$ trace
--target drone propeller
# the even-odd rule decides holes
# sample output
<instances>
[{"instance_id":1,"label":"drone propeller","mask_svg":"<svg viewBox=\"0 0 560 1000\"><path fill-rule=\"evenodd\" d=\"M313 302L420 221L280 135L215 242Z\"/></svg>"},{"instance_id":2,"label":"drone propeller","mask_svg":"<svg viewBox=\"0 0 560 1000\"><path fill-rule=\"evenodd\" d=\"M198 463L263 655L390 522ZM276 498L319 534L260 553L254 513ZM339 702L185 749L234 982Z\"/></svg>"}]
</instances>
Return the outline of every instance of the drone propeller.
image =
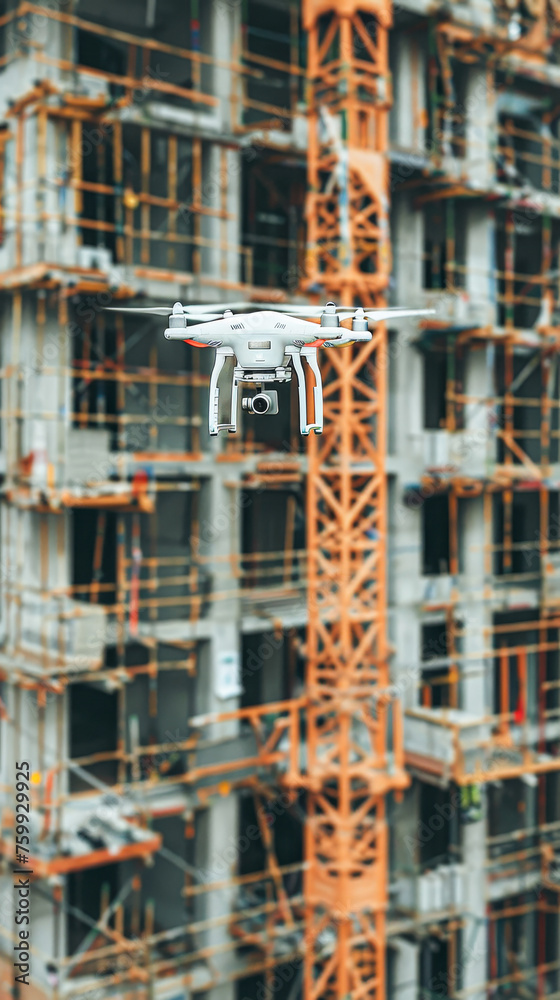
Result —
<instances>
[{"instance_id":1,"label":"drone propeller","mask_svg":"<svg viewBox=\"0 0 560 1000\"><path fill-rule=\"evenodd\" d=\"M282 306L277 307L271 303L237 302L230 303L220 303L219 306L206 304L198 305L183 305L177 302L174 306L136 307L117 306L107 307L105 311L112 311L137 315L150 315L167 317L178 311L177 307L182 306L183 313L189 318L199 316L215 319L223 318L223 314L227 310L234 312L257 310L270 310L288 312L292 311L292 307ZM217 307L221 312L216 312ZM294 307L298 309L303 307Z\"/></svg>"},{"instance_id":2,"label":"drone propeller","mask_svg":"<svg viewBox=\"0 0 560 1000\"><path fill-rule=\"evenodd\" d=\"M434 315L435 310L431 309L409 309L402 307L389 307L383 308L381 307L376 309L363 311L366 318L379 322L387 320L411 317L418 317ZM345 316L353 316L356 310L350 310L342 314Z\"/></svg>"},{"instance_id":3,"label":"drone propeller","mask_svg":"<svg viewBox=\"0 0 560 1000\"><path fill-rule=\"evenodd\" d=\"M435 311L431 309L413 309L398 307L381 307L366 309L361 312L361 317L379 321L391 318L395 319L414 316L432 315ZM295 316L302 317L321 317L327 309L323 306L298 306L296 307L286 307L279 311L286 311ZM353 307L337 306L333 303L328 303L330 314L335 314L342 318L353 317L361 307Z\"/></svg>"},{"instance_id":4,"label":"drone propeller","mask_svg":"<svg viewBox=\"0 0 560 1000\"><path fill-rule=\"evenodd\" d=\"M125 307L117 306L115 307L106 307L104 311L108 311L138 315L144 315L167 316L171 314L172 310L164 307Z\"/></svg>"},{"instance_id":5,"label":"drone propeller","mask_svg":"<svg viewBox=\"0 0 560 1000\"><path fill-rule=\"evenodd\" d=\"M147 316L157 316L168 317L173 314L173 307L106 307L105 311L110 311L122 313L130 315ZM197 307L191 311L188 307L183 307L183 311L188 318L199 322L203 322L217 320L223 318L223 312L215 313L215 306L211 306L213 312L209 312L205 311L205 307Z\"/></svg>"},{"instance_id":6,"label":"drone propeller","mask_svg":"<svg viewBox=\"0 0 560 1000\"><path fill-rule=\"evenodd\" d=\"M356 307L338 306L333 303L327 303L327 307L323 306L278 303L234 302L221 304L219 314L215 305L182 305L182 313L190 320L198 323L222 319L225 311L238 312L251 310L281 312L296 318L320 318L327 311L343 319L354 316L356 312ZM398 307L382 307L365 310L361 313L362 317L378 322L386 320L433 315L435 310L427 309L413 309ZM181 305L177 303L175 307L107 307L107 311L114 311L132 315L169 317Z\"/></svg>"},{"instance_id":7,"label":"drone propeller","mask_svg":"<svg viewBox=\"0 0 560 1000\"><path fill-rule=\"evenodd\" d=\"M326 310L326 306L320 305L251 302L239 302L225 303L221 304L220 308L234 312L255 310L256 311L271 311L284 313L299 318L320 318ZM434 309L410 309L402 306L373 308L364 310L363 316L373 320L381 321L385 319L433 315ZM334 303L327 303L329 313L334 312L342 318L354 316L358 307L338 306ZM190 317L191 311L201 313L216 307L212 306L194 307L184 306L183 311Z\"/></svg>"}]
</instances>

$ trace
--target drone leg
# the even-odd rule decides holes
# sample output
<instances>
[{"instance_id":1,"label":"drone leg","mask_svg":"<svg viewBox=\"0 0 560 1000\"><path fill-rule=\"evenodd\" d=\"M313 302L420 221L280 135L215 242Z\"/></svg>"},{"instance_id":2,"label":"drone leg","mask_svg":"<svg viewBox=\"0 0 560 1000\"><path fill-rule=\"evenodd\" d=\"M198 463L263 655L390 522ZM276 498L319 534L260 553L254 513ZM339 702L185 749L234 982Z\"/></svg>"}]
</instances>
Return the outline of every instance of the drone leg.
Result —
<instances>
[{"instance_id":1,"label":"drone leg","mask_svg":"<svg viewBox=\"0 0 560 1000\"><path fill-rule=\"evenodd\" d=\"M312 426L316 434L322 433L324 420L323 415L323 390L321 374L317 356L317 348L302 347L301 352L301 356L306 360L314 375L315 383L313 390L314 410L314 424L309 426L310 430Z\"/></svg>"},{"instance_id":2,"label":"drone leg","mask_svg":"<svg viewBox=\"0 0 560 1000\"><path fill-rule=\"evenodd\" d=\"M217 436L218 432L220 391L218 384L219 377L226 360L225 355L216 350L215 360L210 379L209 408L209 432L211 436Z\"/></svg>"},{"instance_id":3,"label":"drone leg","mask_svg":"<svg viewBox=\"0 0 560 1000\"><path fill-rule=\"evenodd\" d=\"M209 432L211 436L216 436L220 430L236 431L237 402L237 386L234 379L232 384L231 407L231 423L219 424L219 415L220 392L218 382L227 357L233 357L233 351L227 347L216 349L216 356L210 380L209 411Z\"/></svg>"},{"instance_id":4,"label":"drone leg","mask_svg":"<svg viewBox=\"0 0 560 1000\"><path fill-rule=\"evenodd\" d=\"M299 403L300 425L300 433L303 435L308 435L310 431L310 427L307 421L307 406L306 383L304 370L302 364L299 350L295 349L291 354L294 368L297 378Z\"/></svg>"},{"instance_id":5,"label":"drone leg","mask_svg":"<svg viewBox=\"0 0 560 1000\"><path fill-rule=\"evenodd\" d=\"M234 373L231 389L230 425L228 429L232 433L236 431L237 427L238 396L238 382Z\"/></svg>"}]
</instances>

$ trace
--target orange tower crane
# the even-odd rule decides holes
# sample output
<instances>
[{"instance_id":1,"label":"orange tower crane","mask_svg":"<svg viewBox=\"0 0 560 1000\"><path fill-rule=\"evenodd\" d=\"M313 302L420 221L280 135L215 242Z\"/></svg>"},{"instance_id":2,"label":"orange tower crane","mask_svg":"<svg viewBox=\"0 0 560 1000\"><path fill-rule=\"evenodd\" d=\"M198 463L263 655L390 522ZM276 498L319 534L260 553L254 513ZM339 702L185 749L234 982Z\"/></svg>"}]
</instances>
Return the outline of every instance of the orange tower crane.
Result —
<instances>
[{"instance_id":1,"label":"orange tower crane","mask_svg":"<svg viewBox=\"0 0 560 1000\"><path fill-rule=\"evenodd\" d=\"M385 919L389 854L384 801L389 790L405 788L399 706L390 701L386 625L385 365L378 362L385 349L385 328L377 325L372 340L357 350L331 351L325 362L325 434L311 437L309 453L308 502L309 594L307 748L308 821L306 825L306 911L305 1000L382 1000L385 996ZM386 36L391 23L391 3L381 0L305 0L304 17L309 40L308 81L310 106L307 289L349 305L381 306L389 278L387 119L390 95Z\"/></svg>"}]
</instances>

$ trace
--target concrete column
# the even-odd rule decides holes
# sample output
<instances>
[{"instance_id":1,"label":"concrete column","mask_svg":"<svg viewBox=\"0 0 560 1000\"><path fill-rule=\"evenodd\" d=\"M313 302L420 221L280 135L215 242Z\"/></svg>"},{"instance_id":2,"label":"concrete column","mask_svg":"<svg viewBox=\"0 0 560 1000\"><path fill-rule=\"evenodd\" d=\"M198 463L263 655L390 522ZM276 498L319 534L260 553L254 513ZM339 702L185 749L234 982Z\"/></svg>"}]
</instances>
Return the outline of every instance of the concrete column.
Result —
<instances>
[{"instance_id":1,"label":"concrete column","mask_svg":"<svg viewBox=\"0 0 560 1000\"><path fill-rule=\"evenodd\" d=\"M557 914L552 915L553 926L555 929L555 934L557 942L557 948L556 953L560 955L560 912L555 913ZM560 990L560 968L556 971L555 978L555 987L557 991Z\"/></svg>"},{"instance_id":2,"label":"concrete column","mask_svg":"<svg viewBox=\"0 0 560 1000\"><path fill-rule=\"evenodd\" d=\"M219 145L213 143L205 154L203 166L203 184L202 199L204 204L217 209L222 209L222 188L225 188L225 206L228 216L227 221L203 216L201 222L201 234L213 245L204 247L201 253L202 271L226 282L238 282L242 276L243 266L237 249L241 238L241 182L244 158L250 156L251 150L241 153L230 149L223 151ZM210 53L217 60L224 62L224 53L236 52L240 42L241 4L218 3L208 4L204 14L203 31L210 47ZM232 102L234 92L238 93L239 81L235 73L225 65L213 67L213 92L219 101L218 110L222 134L233 134L235 106ZM224 292L224 298L232 298L231 293Z\"/></svg>"},{"instance_id":3,"label":"concrete column","mask_svg":"<svg viewBox=\"0 0 560 1000\"><path fill-rule=\"evenodd\" d=\"M397 38L393 38L394 46L394 72L393 76L394 100L391 116L391 132L395 145L400 149L422 154L425 148L424 127L423 122L426 109L424 80L426 71L426 50L423 35L402 32Z\"/></svg>"},{"instance_id":4,"label":"concrete column","mask_svg":"<svg viewBox=\"0 0 560 1000\"><path fill-rule=\"evenodd\" d=\"M490 625L490 615L480 597L484 582L484 555L483 546L485 535L483 502L481 497L461 501L459 529L463 568L461 591L462 599L457 608L457 617L463 622L463 634L462 638L463 660L461 670L461 709L481 716L492 709L492 693L491 672L489 666L480 656L484 648L484 628Z\"/></svg>"},{"instance_id":5,"label":"concrete column","mask_svg":"<svg viewBox=\"0 0 560 1000\"><path fill-rule=\"evenodd\" d=\"M393 250L393 278L395 282L396 302L416 302L422 294L423 286L423 263L422 258L424 234L423 212L413 209L411 194L399 192L394 195L391 212L391 222Z\"/></svg>"},{"instance_id":6,"label":"concrete column","mask_svg":"<svg viewBox=\"0 0 560 1000\"><path fill-rule=\"evenodd\" d=\"M393 424L391 438L394 452L389 461L389 470L394 473L389 482L388 517L389 539L388 561L389 569L389 637L395 648L391 666L391 680L397 687L404 707L413 707L417 702L417 684L420 649L420 628L416 607L422 596L422 580L421 495L417 490L413 507L403 503L404 489L419 483L425 464L423 421L423 357L411 341L417 329L416 323L400 322L391 341L390 359ZM423 222L422 213L414 210L409 194L398 194L393 205L394 270L396 278L395 301L422 302L422 266Z\"/></svg>"},{"instance_id":7,"label":"concrete column","mask_svg":"<svg viewBox=\"0 0 560 1000\"><path fill-rule=\"evenodd\" d=\"M462 19L462 14L461 7L466 7L466 17L472 23L480 27L488 28L492 27L495 22L495 5L492 0L477 0L473 3L457 4L457 16Z\"/></svg>"},{"instance_id":8,"label":"concrete column","mask_svg":"<svg viewBox=\"0 0 560 1000\"><path fill-rule=\"evenodd\" d=\"M466 154L469 183L475 187L486 189L491 186L495 173L495 166L493 158L493 145L495 133L496 115L495 90L493 86L493 78L486 67L469 67L466 91L466 105L464 111L466 122Z\"/></svg>"},{"instance_id":9,"label":"concrete column","mask_svg":"<svg viewBox=\"0 0 560 1000\"><path fill-rule=\"evenodd\" d=\"M211 615L214 623L205 669L206 677L200 679L197 700L201 711L230 712L239 706L241 657L239 627L240 606L237 581L230 573L229 555L240 552L242 509L239 493L225 486L225 480L231 477L231 469L215 466L207 490L206 516L210 526L208 547L220 572L215 589L228 592L228 599L212 602ZM227 220L202 216L201 235L213 245L201 248L201 271L225 282L222 299L235 298L227 288L227 283L240 281L241 264L239 255L242 159L240 153L213 145L204 153L202 203L219 210L223 207L221 190L225 189ZM205 813L198 845L199 865L210 870L210 881L224 880L236 873L238 856L235 846L239 836L239 804L237 796L231 794L211 803ZM202 7L202 32L208 43L211 54L222 61L224 52L234 51L235 42L239 40L241 6L219 2ZM213 91L220 101L218 111L223 135L232 133L231 98L236 83L232 72L226 66L213 68ZM235 891L226 890L206 897L204 915L208 919L224 916L235 908ZM208 946L227 945L231 939L226 924L207 932ZM210 1000L234 1000L236 993L235 983L226 983L209 992ZM225 976L234 959L234 952L225 951L212 959L212 965ZM210 440L210 451L217 457L223 446L223 441ZM227 728L221 726L215 736L235 733L236 723ZM213 865L219 865L220 875L212 878Z\"/></svg>"},{"instance_id":10,"label":"concrete column","mask_svg":"<svg viewBox=\"0 0 560 1000\"><path fill-rule=\"evenodd\" d=\"M395 870L399 876L410 876L418 868L421 844L419 835L420 829L420 783L415 780L404 793L402 801L393 805L393 810L390 821L392 856L392 862Z\"/></svg>"},{"instance_id":11,"label":"concrete column","mask_svg":"<svg viewBox=\"0 0 560 1000\"><path fill-rule=\"evenodd\" d=\"M399 938L394 941L394 948L392 990L392 999L397 1000L416 1000L418 993L419 955L419 947L418 943Z\"/></svg>"},{"instance_id":12,"label":"concrete column","mask_svg":"<svg viewBox=\"0 0 560 1000\"><path fill-rule=\"evenodd\" d=\"M6 401L6 408L13 411L19 410L25 414L17 423L17 437L14 417L3 429L3 445L9 472L14 473L17 460L34 452L33 485L47 485L47 463L51 463L56 474L56 483L59 487L65 483L67 434L70 427L71 397L71 381L64 373L72 358L72 341L76 336L76 328L72 321L60 326L56 309L49 309L42 344L38 345L36 320L37 306L37 292L23 296L21 325L19 340L14 337L13 312L9 311L3 329L2 359L5 366L13 365L17 371L8 382L9 397Z\"/></svg>"},{"instance_id":13,"label":"concrete column","mask_svg":"<svg viewBox=\"0 0 560 1000\"><path fill-rule=\"evenodd\" d=\"M493 219L488 213L487 204L472 201L466 223L466 290L474 317L482 325L496 322L496 280L494 276L495 266L495 227Z\"/></svg>"},{"instance_id":14,"label":"concrete column","mask_svg":"<svg viewBox=\"0 0 560 1000\"><path fill-rule=\"evenodd\" d=\"M463 623L462 645L464 658L461 669L461 709L477 716L485 715L492 707L492 682L490 666L479 656L484 647L484 627L489 624L489 613L475 595L481 592L484 579L484 568L482 544L484 539L484 515L482 497L463 502L461 513L461 539L463 548L464 582L462 589L464 597L457 609L457 616ZM472 1000L485 1000L486 991L483 985L486 978L487 937L486 918L486 870L487 802L486 789L482 788L482 819L478 822L461 826L462 858L468 869L468 876L465 880L465 927L463 935L463 988Z\"/></svg>"},{"instance_id":15,"label":"concrete column","mask_svg":"<svg viewBox=\"0 0 560 1000\"><path fill-rule=\"evenodd\" d=\"M49 121L46 127L46 176L39 178L38 173L39 122L36 116L29 116L23 126L22 202L20 207L22 218L18 225L22 235L22 247L23 265L57 259L68 264L75 264L76 230L70 225L63 234L60 223L53 216L59 212L63 195L54 182L71 170L70 151L64 154L60 146L60 124ZM55 65L36 61L36 53L46 52L51 60L68 60L72 58L74 29L70 26L37 12L30 12L11 22L6 29L6 55L21 53L21 57L13 59L3 71L3 84L0 94L0 117L4 118L10 104L32 90L38 80L50 80L58 90L64 90L71 74ZM9 213L16 211L16 160L13 152L6 157L5 196L4 209ZM16 246L15 227L10 226L0 249L0 270L14 268ZM73 192L67 192L68 215L72 215ZM39 223L39 216L43 213L50 215L50 219ZM48 5L55 13L56 7Z\"/></svg>"},{"instance_id":16,"label":"concrete column","mask_svg":"<svg viewBox=\"0 0 560 1000\"><path fill-rule=\"evenodd\" d=\"M484 788L482 792L483 810L483 818L478 822L462 826L462 837L463 857L468 867L468 876L465 880L465 904L462 959L463 977L462 988L471 1000L486 1000L486 991L488 936L486 921L486 889L485 870L487 825L486 818L486 793Z\"/></svg>"},{"instance_id":17,"label":"concrete column","mask_svg":"<svg viewBox=\"0 0 560 1000\"><path fill-rule=\"evenodd\" d=\"M213 801L199 818L197 868L208 872L208 882L224 881L236 873L238 829L238 803L235 796L231 795ZM210 961L211 968L224 978L235 963L235 952L228 948L232 940L226 923L222 923L200 936L201 945L214 948L223 946L224 950L215 954ZM201 908L200 918L209 920L227 916L236 910L236 889L222 889L207 895ZM208 1000L236 1000L236 982L226 982L208 991Z\"/></svg>"},{"instance_id":18,"label":"concrete column","mask_svg":"<svg viewBox=\"0 0 560 1000\"><path fill-rule=\"evenodd\" d=\"M494 434L490 421L490 414L486 399L491 397L493 390L493 365L494 353L490 349L468 350L465 357L464 384L464 394L473 401L465 403L464 416L465 428L463 433L455 436L452 441L457 451L454 464L459 465L463 474L480 478L486 474L489 456L493 454Z\"/></svg>"},{"instance_id":19,"label":"concrete column","mask_svg":"<svg viewBox=\"0 0 560 1000\"><path fill-rule=\"evenodd\" d=\"M208 488L207 518L211 526L209 548L221 573L215 588L232 596L212 604L211 616L215 624L209 646L206 678L200 678L198 697L200 710L222 712L231 711L239 706L240 654L239 620L241 612L236 580L230 572L229 555L240 551L243 508L240 503L240 494L225 485L225 480L231 477L231 468L215 466ZM201 235L214 244L201 250L201 271L225 283L238 281L241 274L239 255L242 157L239 153L212 145L204 157L202 203L215 208L222 208L222 188L226 190L227 221L205 216L201 221ZM238 868L235 844L239 836L239 802L234 794L211 803L203 820L204 842L199 844L200 865L211 869L215 861L220 861L220 880L233 876ZM222 61L224 52L232 52L240 38L241 5L217 2L202 7L202 33L213 56ZM231 96L237 83L231 70L224 66L213 68L213 90L219 101L218 113L223 134L232 133ZM212 893L206 900L205 918L223 916L234 909L234 892ZM210 1000L234 1000L236 993L235 983L228 983L209 991ZM229 943L230 938L227 926L223 925L208 933L208 944L212 946ZM224 975L233 960L233 952L225 952L211 961ZM222 440L210 440L210 451L217 457L223 445ZM232 294L224 287L223 298L231 298ZM232 734L236 728L233 722L227 731ZM220 735L227 732L222 725Z\"/></svg>"},{"instance_id":20,"label":"concrete column","mask_svg":"<svg viewBox=\"0 0 560 1000\"><path fill-rule=\"evenodd\" d=\"M223 472L218 465L206 488L205 550L213 555L218 573L214 589L232 596L212 602L210 614L213 622L212 636L207 645L206 654L202 659L197 692L197 712L231 712L239 707L241 659L239 627L240 605L238 594L238 582L230 571L229 555L240 551L242 509L238 493L225 486L225 479L231 475L231 470ZM239 801L234 793L212 800L202 818L202 833L198 835L197 866L210 873L206 881L222 881L236 874L238 857L236 846L239 836ZM209 919L223 916L234 909L235 890L210 893L204 900L204 918ZM231 939L226 924L208 931L206 937L208 946L227 945ZM235 1000L235 984L228 983L209 992L210 1000ZM233 953L227 950L212 959L213 966L225 975L233 960ZM218 739L236 732L237 723L216 726L210 737ZM217 442L212 442L216 450L219 446ZM215 868L219 874L211 874Z\"/></svg>"}]
</instances>

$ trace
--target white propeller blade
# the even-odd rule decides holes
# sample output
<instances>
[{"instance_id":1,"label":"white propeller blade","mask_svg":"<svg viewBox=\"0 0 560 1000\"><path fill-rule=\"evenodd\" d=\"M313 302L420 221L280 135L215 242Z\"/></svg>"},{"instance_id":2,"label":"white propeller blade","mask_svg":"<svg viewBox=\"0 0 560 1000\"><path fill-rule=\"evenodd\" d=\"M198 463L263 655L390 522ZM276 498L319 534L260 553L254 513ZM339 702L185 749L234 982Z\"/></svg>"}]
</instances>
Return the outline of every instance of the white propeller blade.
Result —
<instances>
[{"instance_id":1,"label":"white propeller blade","mask_svg":"<svg viewBox=\"0 0 560 1000\"><path fill-rule=\"evenodd\" d=\"M386 319L395 319L409 317L417 317L434 315L436 310L430 309L409 309L397 307L387 307L364 312L366 317L375 321L380 322Z\"/></svg>"},{"instance_id":2,"label":"white propeller blade","mask_svg":"<svg viewBox=\"0 0 560 1000\"><path fill-rule=\"evenodd\" d=\"M226 309L236 314L242 311L265 311L280 312L298 318L320 318L325 311L326 306L306 305L291 305L283 303L234 302L217 305L190 305L182 306L182 310L187 319L198 322L221 320ZM396 307L383 307L366 310L360 310L362 317L377 322L393 319L434 315L433 309L412 309L398 306ZM113 311L132 315L169 317L173 314L174 307L117 307L107 307L106 311ZM358 307L336 306L332 304L329 310L331 314L335 312L341 319L355 316ZM218 307L221 311L217 312Z\"/></svg>"},{"instance_id":3,"label":"white propeller blade","mask_svg":"<svg viewBox=\"0 0 560 1000\"><path fill-rule=\"evenodd\" d=\"M162 316L166 317L172 314L173 310L172 308L160 307L125 307L117 306L115 307L106 307L104 311L109 311L139 315L147 315Z\"/></svg>"},{"instance_id":4,"label":"white propeller blade","mask_svg":"<svg viewBox=\"0 0 560 1000\"><path fill-rule=\"evenodd\" d=\"M106 307L105 311L112 311L131 315L146 316L162 316L167 318L173 314L173 308L157 307ZM207 312L197 311L185 313L189 321L204 322L217 320L223 318L223 313Z\"/></svg>"}]
</instances>

